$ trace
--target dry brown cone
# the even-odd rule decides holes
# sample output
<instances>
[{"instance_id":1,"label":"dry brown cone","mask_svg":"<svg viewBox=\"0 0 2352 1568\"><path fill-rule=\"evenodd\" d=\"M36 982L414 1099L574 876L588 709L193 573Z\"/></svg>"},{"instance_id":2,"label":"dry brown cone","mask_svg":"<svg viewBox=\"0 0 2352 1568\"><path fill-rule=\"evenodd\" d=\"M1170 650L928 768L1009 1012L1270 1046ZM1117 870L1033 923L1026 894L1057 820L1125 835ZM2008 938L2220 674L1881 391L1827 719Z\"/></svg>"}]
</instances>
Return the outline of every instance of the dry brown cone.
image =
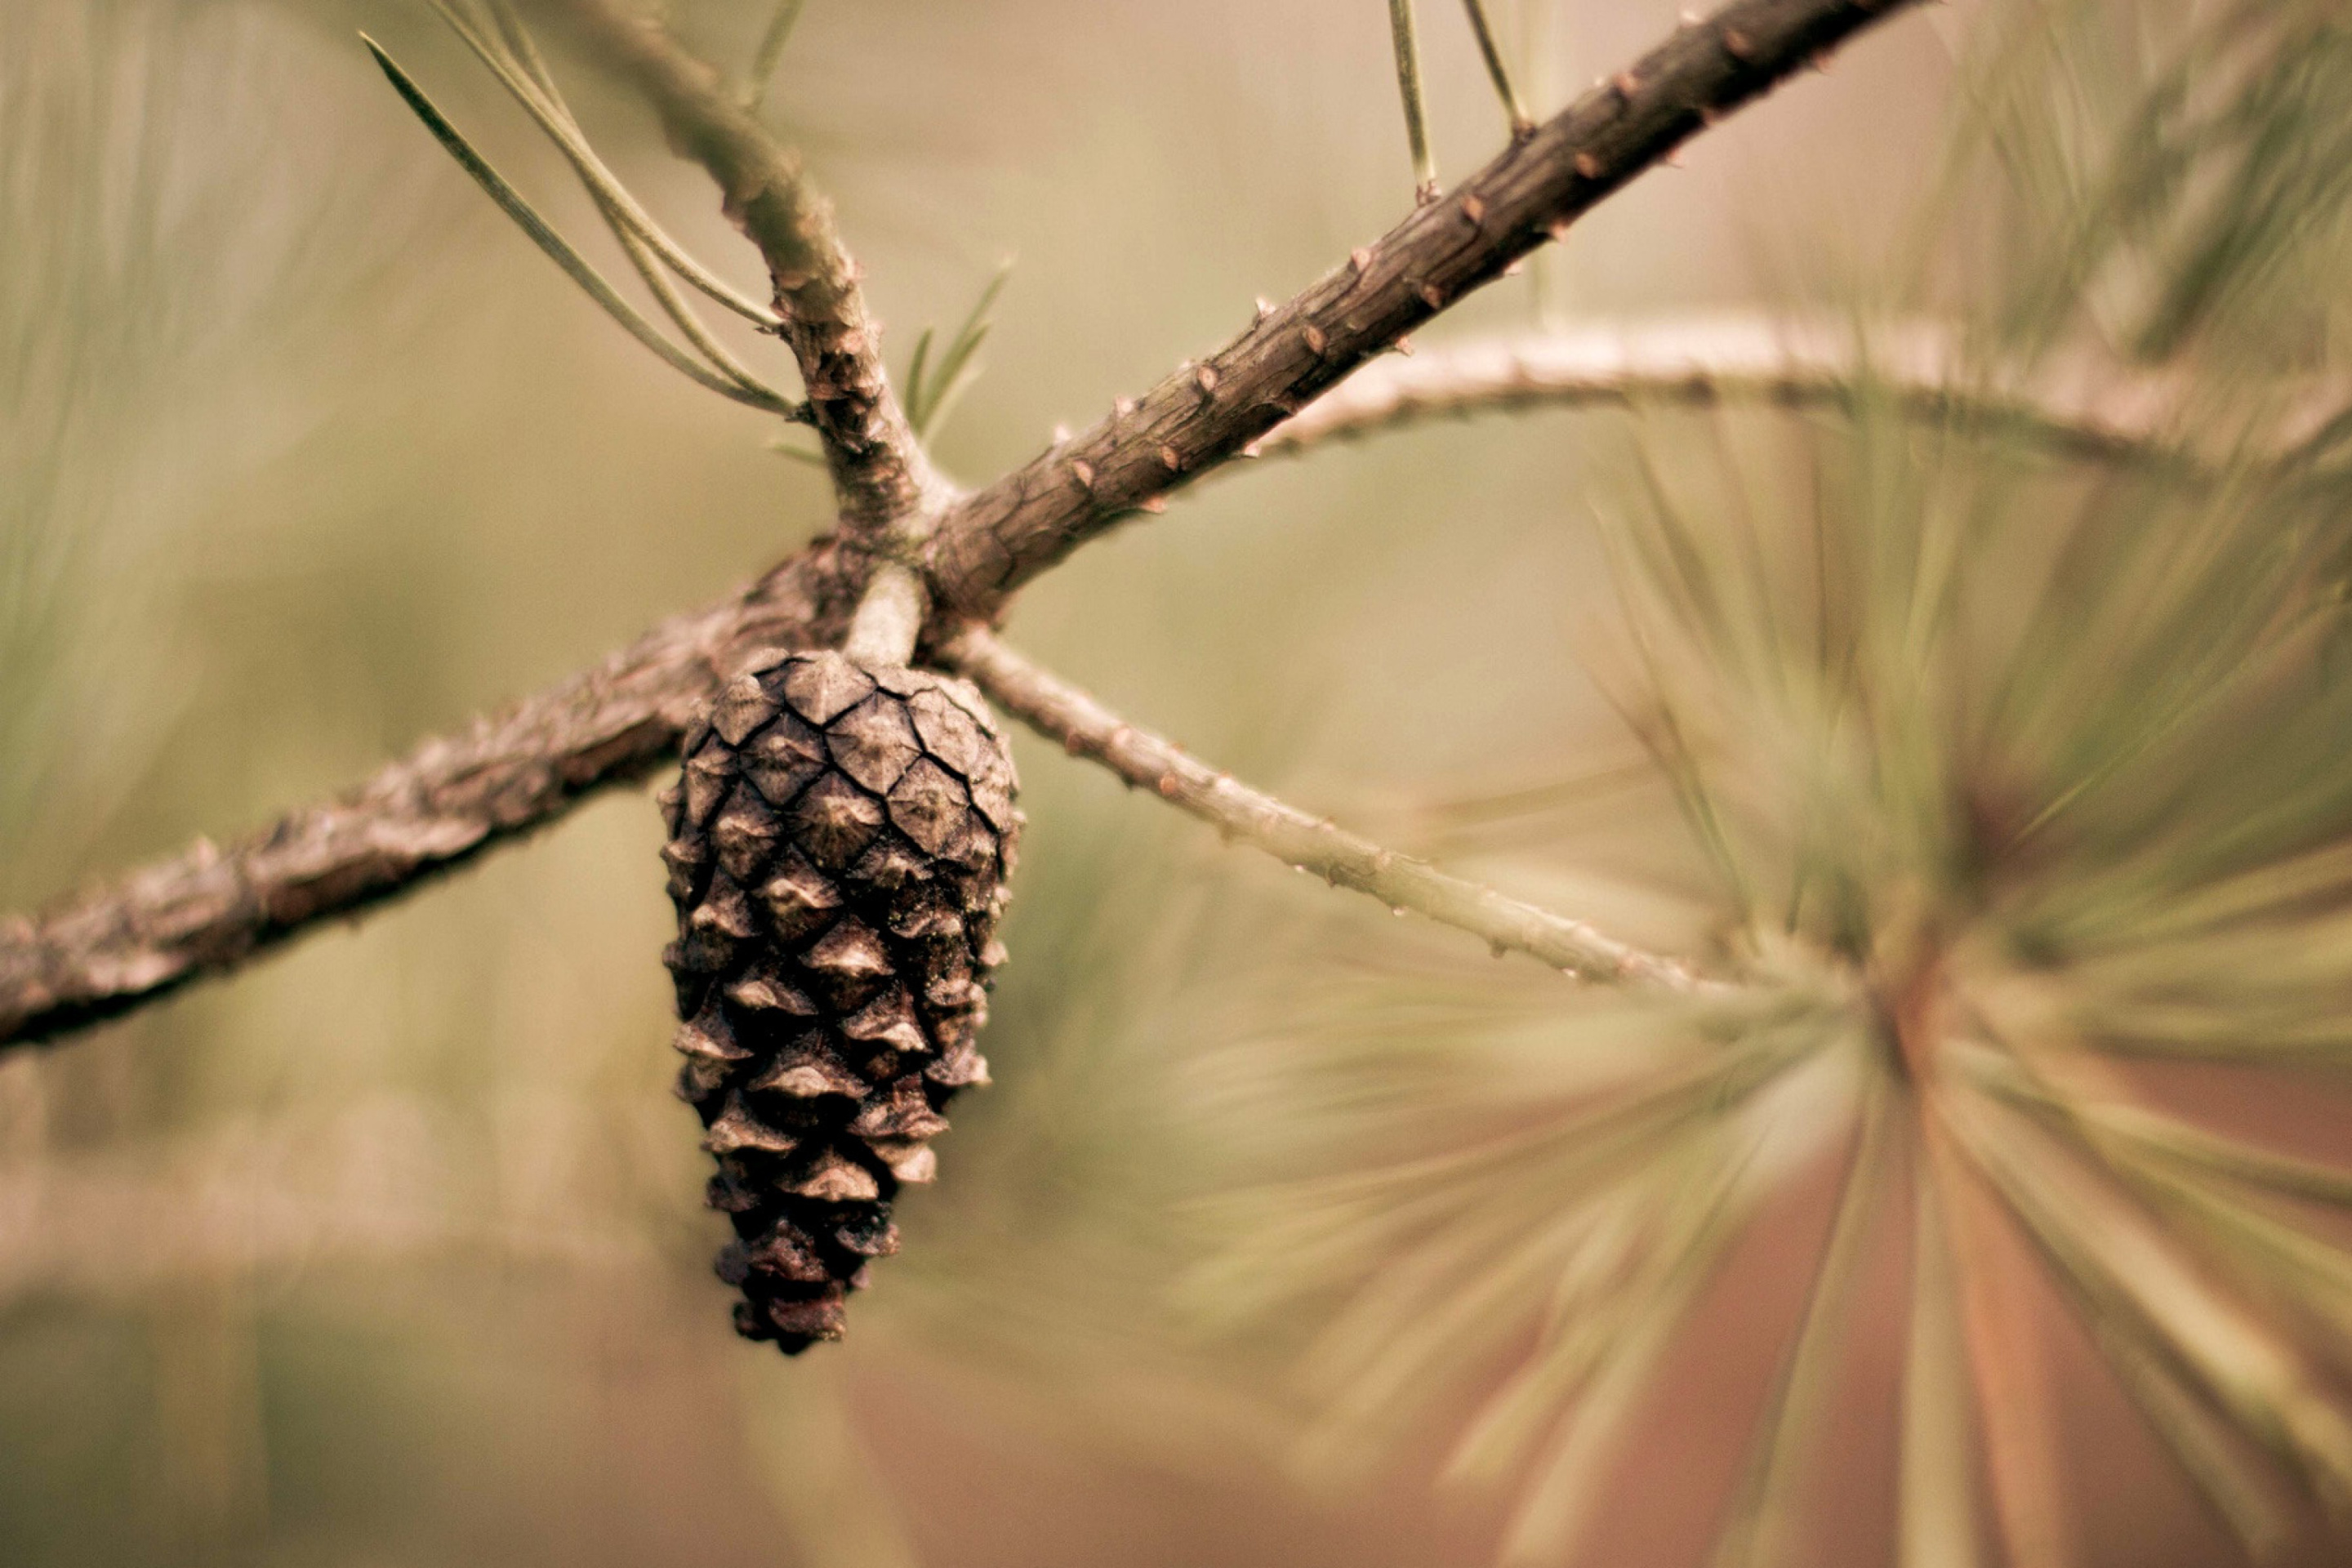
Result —
<instances>
[{"instance_id":1,"label":"dry brown cone","mask_svg":"<svg viewBox=\"0 0 2352 1568\"><path fill-rule=\"evenodd\" d=\"M717 1271L744 1294L734 1313L739 1332L793 1352L842 1333L845 1294L866 1283L867 1260L898 1248L888 1205L900 1184L932 1180L942 1108L959 1088L988 1080L974 1042L986 1016L983 981L1004 953L993 938L1021 823L1012 757L977 691L960 679L898 667L864 668L836 651L756 655L685 740L682 779L660 796L671 837L664 851L680 936L664 953L677 990L680 1095L697 1109L719 1167L708 1202L729 1215L737 1237L719 1255Z\"/></svg>"}]
</instances>

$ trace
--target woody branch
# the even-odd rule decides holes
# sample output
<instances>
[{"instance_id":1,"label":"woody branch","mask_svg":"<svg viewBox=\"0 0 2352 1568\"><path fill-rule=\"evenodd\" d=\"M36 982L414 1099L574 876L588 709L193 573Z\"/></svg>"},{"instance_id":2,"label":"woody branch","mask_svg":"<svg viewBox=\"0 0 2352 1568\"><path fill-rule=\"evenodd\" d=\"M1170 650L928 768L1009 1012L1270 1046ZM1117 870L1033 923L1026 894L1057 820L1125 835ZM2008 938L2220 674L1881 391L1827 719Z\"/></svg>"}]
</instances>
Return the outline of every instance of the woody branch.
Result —
<instances>
[{"instance_id":1,"label":"woody branch","mask_svg":"<svg viewBox=\"0 0 2352 1568\"><path fill-rule=\"evenodd\" d=\"M1208 359L1183 367L1095 427L975 492L928 512L940 492L890 394L850 263L823 204L764 128L729 101L715 72L610 0L562 0L559 8L590 48L647 92L682 147L708 167L773 269L788 341L828 391L820 425L842 506L843 535L819 540L730 599L666 623L595 668L414 752L338 801L302 808L226 848L204 843L30 917L0 921L0 1043L42 1039L144 1005L200 976L225 972L329 919L356 913L560 816L593 791L636 780L671 756L696 706L754 647L839 644L868 577L877 536L913 516L924 520L919 564L929 603L955 619L993 618L1018 587L1124 518L1160 507L1168 491L1231 460L1279 423L1712 123L1910 0L1738 0L1675 35L1305 290Z\"/></svg>"},{"instance_id":2,"label":"woody branch","mask_svg":"<svg viewBox=\"0 0 2352 1568\"><path fill-rule=\"evenodd\" d=\"M1580 978L1675 991L1695 991L1706 984L1678 963L1635 950L1584 924L1456 877L1339 827L1220 773L1158 734L1129 723L1092 696L1017 653L984 629L972 626L937 648L941 663L970 679L998 705L1076 755L1098 762L1124 780L1307 873L1477 936L1497 952L1521 952Z\"/></svg>"},{"instance_id":3,"label":"woody branch","mask_svg":"<svg viewBox=\"0 0 2352 1568\"><path fill-rule=\"evenodd\" d=\"M1953 332L1937 322L1913 321L1866 328L1848 321L1724 313L1463 340L1370 364L1254 444L1250 456L1301 456L1329 444L1423 423L1508 411L1631 405L1697 408L1742 404L1849 413L1864 401L1881 401L1909 418L1974 433L2016 435L2058 456L2105 462L2196 462L2230 454L2199 454L2181 428L2187 384L2178 378L2103 364L2060 363L2021 371L1975 363ZM2352 400L2345 387L2313 386L2243 456L2287 460Z\"/></svg>"}]
</instances>

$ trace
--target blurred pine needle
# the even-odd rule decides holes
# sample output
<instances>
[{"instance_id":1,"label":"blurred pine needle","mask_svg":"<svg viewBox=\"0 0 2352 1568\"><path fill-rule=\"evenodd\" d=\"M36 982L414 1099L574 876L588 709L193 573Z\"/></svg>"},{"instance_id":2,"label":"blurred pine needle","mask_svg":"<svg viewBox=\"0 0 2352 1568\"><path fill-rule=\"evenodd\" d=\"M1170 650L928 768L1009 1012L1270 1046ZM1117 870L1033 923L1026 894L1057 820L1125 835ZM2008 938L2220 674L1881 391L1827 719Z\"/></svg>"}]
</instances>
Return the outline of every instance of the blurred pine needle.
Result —
<instances>
[{"instance_id":1,"label":"blurred pine needle","mask_svg":"<svg viewBox=\"0 0 2352 1568\"><path fill-rule=\"evenodd\" d=\"M1223 1249L1192 1281L1202 1303L1242 1321L1297 1322L1294 1364L1330 1452L1377 1452L1438 1420L1454 1432L1448 1473L1508 1495L1507 1562L1570 1560L1663 1352L1741 1228L1774 1190L1843 1161L1842 1194L1717 1542L1720 1565L1806 1561L1801 1484L1867 1257L1893 1241L1877 1210L1909 1211L1911 1296L1896 1554L1910 1568L1988 1563L1979 1488L2008 1561L2068 1561L2076 1549L2021 1410L1982 1404L2019 1371L1979 1327L1998 1249L2021 1240L2213 1513L2258 1557L2292 1541L2309 1505L2352 1521L2352 1255L2326 1226L2352 1201L2352 1173L2266 1151L2164 1109L2145 1058L2209 1062L2291 1100L2298 1075L2351 1068L2352 674L2340 412L2282 468L2256 461L2262 433L2347 361L2342 279L2352 271L2352 26L2325 4L2095 5L2014 4L1987 19L1967 77L1969 109L1918 251L1968 265L1920 264L1906 292L1958 312L1988 367L2090 353L2176 370L2189 430L2246 458L2207 473L2111 469L2035 452L1993 431L1909 426L1864 382L1850 421L1807 426L1772 415L1645 420L1622 500L1601 510L1623 616L1594 664L1656 782L1645 795L1602 769L1433 815L1456 847L1499 836L1519 855L1605 801L1624 842L1683 842L1650 856L1661 896L1694 900L1720 968L1750 983L1737 1001L1595 1000L1494 970L1391 974L1341 1015L1288 1028L1282 1065L1229 1068L1291 1110L1296 1142L1260 1184L1203 1207Z\"/></svg>"},{"instance_id":2,"label":"blurred pine needle","mask_svg":"<svg viewBox=\"0 0 2352 1568\"><path fill-rule=\"evenodd\" d=\"M1507 1499L1506 1553L1528 1563L1572 1557L1664 1364L1753 1219L1816 1177L1833 1197L1716 1548L1721 1565L1805 1561L1804 1489L1860 1320L1862 1278L1891 1248L1906 1268L1896 1563L1954 1568L2066 1547L2021 1412L1988 1409L1986 1352L2031 1323L1987 1322L2012 1256L2032 1259L2214 1514L2259 1555L2352 1494L2352 1257L2339 1242L2352 1173L2204 1126L2160 1097L2151 1064L2205 1063L2284 1098L2331 1086L2352 1063L2352 684L2345 614L2352 407L2334 411L2284 468L2263 437L2347 363L2343 277L2352 274L2352 30L2321 0L2225 0L2208 5L2011 0L1983 23L1950 163L1894 292L1958 317L1990 365L2097 352L2179 375L2183 427L2219 465L2110 472L1971 428L1930 429L1859 388L1852 420L1804 424L1780 415L1644 420L1623 493L1603 518L1623 620L1595 660L1623 720L1560 777L1426 814L1427 837L1521 859L1606 835L1627 900L1679 919L1740 991L1692 1001L1584 994L1522 966L1458 964L1347 929L1307 982L1286 963L1279 1016L1226 1051L1181 1053L1223 1026L1180 981L1273 935L1207 898L1171 911L1170 868L1108 832L1036 857L1011 1005L1057 1026L1004 1038L1004 1087L971 1114L873 1334L972 1362L1046 1363L1171 1429L1266 1436L1255 1350L1289 1364L1315 1459L1378 1455L1442 1426L1446 1475ZM23 100L0 91L0 216L51 250L0 273L11 420L1 423L0 750L51 757L109 626L67 626L54 584L89 568L63 426L119 397L115 382L55 383L58 363L126 381L130 340L53 345L51 331L153 332L116 297L166 300L216 242L168 246L45 187L89 160L43 144ZM535 1236L649 1229L687 1255L671 1169L600 1193L545 1148L679 1152L651 1117L606 1126L583 1110L553 1139L513 1138L542 1210L498 1187ZM758 1398L760 1443L801 1479L814 1452L835 1460L797 1521L843 1560L901 1561L903 1540L836 1529L878 1486L829 1387L796 1408ZM909 364L909 411L931 436L976 366L1002 274L936 356L928 331ZM578 127L510 37L481 31L488 58L560 143ZM1213 1357L1162 1320L1164 1272L1192 1248L1187 1299L1247 1349ZM518 1243L361 1194L344 1205L413 1223L385 1248ZM69 781L0 775L12 861ZM345 1137L303 1152L303 1179L333 1186ZM800 6L785 0L760 54L771 65ZM430 1186L432 1147L388 1162ZM518 1121L562 1118L538 1084ZM1111 1027L1160 1004L1160 1033Z\"/></svg>"}]
</instances>

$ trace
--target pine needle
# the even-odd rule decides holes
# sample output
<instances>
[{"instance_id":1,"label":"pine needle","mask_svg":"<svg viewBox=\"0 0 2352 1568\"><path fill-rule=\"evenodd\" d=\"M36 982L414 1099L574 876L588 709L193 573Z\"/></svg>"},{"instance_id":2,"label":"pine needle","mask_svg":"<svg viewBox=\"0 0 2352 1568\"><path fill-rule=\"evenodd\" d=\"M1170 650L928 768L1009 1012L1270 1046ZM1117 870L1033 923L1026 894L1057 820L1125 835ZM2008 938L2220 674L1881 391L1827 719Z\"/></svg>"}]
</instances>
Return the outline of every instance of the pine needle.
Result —
<instances>
[{"instance_id":1,"label":"pine needle","mask_svg":"<svg viewBox=\"0 0 2352 1568\"><path fill-rule=\"evenodd\" d=\"M723 374L749 390L782 402L790 401L744 366L713 336L674 284L666 267L701 270L675 243L649 241L646 232L659 233L608 173L597 179L575 158L575 167L605 223L646 288L688 342ZM552 132L561 129L586 154L586 141L534 45L506 0L490 0L492 15L499 29L503 53L474 35L441 0L442 13L518 97L524 83L512 79L518 74L538 91L539 102L522 100Z\"/></svg>"},{"instance_id":2,"label":"pine needle","mask_svg":"<svg viewBox=\"0 0 2352 1568\"><path fill-rule=\"evenodd\" d=\"M1491 81L1507 115L1509 129L1514 138L1523 138L1533 131L1535 122L1513 84L1486 11L1484 0L1465 0L1465 7Z\"/></svg>"},{"instance_id":3,"label":"pine needle","mask_svg":"<svg viewBox=\"0 0 2352 1568\"><path fill-rule=\"evenodd\" d=\"M1435 199L1440 188L1427 130L1416 30L1413 0L1389 0L1394 63L1406 128L1417 201L1425 204Z\"/></svg>"},{"instance_id":4,"label":"pine needle","mask_svg":"<svg viewBox=\"0 0 2352 1568\"><path fill-rule=\"evenodd\" d=\"M796 405L772 394L757 390L715 374L675 345L614 291L602 275L548 224L446 118L415 82L373 40L362 34L362 40L400 96L447 151L509 218L593 300L635 338L690 380L731 400L776 413L791 414Z\"/></svg>"},{"instance_id":5,"label":"pine needle","mask_svg":"<svg viewBox=\"0 0 2352 1568\"><path fill-rule=\"evenodd\" d=\"M1857 1134L1831 1229L1809 1290L1797 1333L1779 1369L1712 1560L1716 1568L1769 1568L1788 1559L1795 1537L1794 1479L1825 1405L1878 1200L1889 1133L1888 1086L1874 1078L1864 1089Z\"/></svg>"},{"instance_id":6,"label":"pine needle","mask_svg":"<svg viewBox=\"0 0 2352 1568\"><path fill-rule=\"evenodd\" d=\"M743 100L746 108L755 111L762 105L793 30L805 5L805 0L781 0L756 48Z\"/></svg>"},{"instance_id":7,"label":"pine needle","mask_svg":"<svg viewBox=\"0 0 2352 1568\"><path fill-rule=\"evenodd\" d=\"M1978 1519L1965 1344L1958 1306L1959 1287L1944 1203L1927 1163L1916 1151L1911 1161L1914 1215L1909 1319L1903 1380L1896 1568L1980 1568L1986 1561Z\"/></svg>"},{"instance_id":8,"label":"pine needle","mask_svg":"<svg viewBox=\"0 0 2352 1568\"><path fill-rule=\"evenodd\" d=\"M765 330L775 331L782 324L772 310L743 295L698 262L660 227L597 155L561 102L551 101L525 71L448 0L429 0L437 12L562 152L608 219L627 229L682 279L717 302ZM528 38L500 2L501 25L514 38Z\"/></svg>"},{"instance_id":9,"label":"pine needle","mask_svg":"<svg viewBox=\"0 0 2352 1568\"><path fill-rule=\"evenodd\" d=\"M1606 1309L1581 1315L1552 1360L1547 1377L1563 1388L1582 1391L1538 1455L1534 1472L1507 1528L1501 1555L1506 1563L1555 1563L1570 1549L1589 1521L1605 1464L1693 1302L1752 1210L1756 1193L1742 1183L1746 1161L1736 1153L1696 1175L1675 1198L1661 1236L1634 1279Z\"/></svg>"},{"instance_id":10,"label":"pine needle","mask_svg":"<svg viewBox=\"0 0 2352 1568\"><path fill-rule=\"evenodd\" d=\"M2111 1194L2061 1170L2022 1135L1979 1110L1953 1118L1971 1163L1986 1175L2092 1321L2131 1339L2147 1357L2177 1366L2243 1434L2337 1497L2352 1494L2352 1426L2314 1385L2304 1365L2277 1335L2208 1286L2165 1237Z\"/></svg>"},{"instance_id":11,"label":"pine needle","mask_svg":"<svg viewBox=\"0 0 2352 1568\"><path fill-rule=\"evenodd\" d=\"M927 364L934 338L933 329L926 327L919 338L909 366L906 405L909 425L919 439L929 441L940 427L961 396L977 378L980 367L975 358L992 327L992 310L1013 270L1013 259L1003 262L948 343L935 365Z\"/></svg>"}]
</instances>

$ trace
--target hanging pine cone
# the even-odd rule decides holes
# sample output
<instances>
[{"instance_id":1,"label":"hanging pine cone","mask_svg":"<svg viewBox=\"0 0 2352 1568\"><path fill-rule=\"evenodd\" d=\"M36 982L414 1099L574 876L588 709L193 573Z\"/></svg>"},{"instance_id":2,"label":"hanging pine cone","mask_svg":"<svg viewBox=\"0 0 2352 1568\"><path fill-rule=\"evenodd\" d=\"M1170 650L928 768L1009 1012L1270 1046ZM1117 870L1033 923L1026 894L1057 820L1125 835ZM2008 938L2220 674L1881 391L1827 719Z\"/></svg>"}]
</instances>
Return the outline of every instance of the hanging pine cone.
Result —
<instances>
[{"instance_id":1,"label":"hanging pine cone","mask_svg":"<svg viewBox=\"0 0 2352 1568\"><path fill-rule=\"evenodd\" d=\"M719 1167L707 1201L730 1215L737 1238L720 1252L716 1270L744 1295L734 1310L738 1332L793 1352L842 1333L845 1294L866 1283L867 1260L897 1250L888 1204L900 1184L932 1180L941 1109L961 1087L988 1080L974 1042L986 1016L982 982L1003 954L994 937L1021 823L1011 755L977 691L961 680L902 668L865 668L836 651L758 655L685 740L683 778L660 796L671 838L664 851L680 936L663 954L677 984L680 1095L697 1109Z\"/></svg>"}]
</instances>

